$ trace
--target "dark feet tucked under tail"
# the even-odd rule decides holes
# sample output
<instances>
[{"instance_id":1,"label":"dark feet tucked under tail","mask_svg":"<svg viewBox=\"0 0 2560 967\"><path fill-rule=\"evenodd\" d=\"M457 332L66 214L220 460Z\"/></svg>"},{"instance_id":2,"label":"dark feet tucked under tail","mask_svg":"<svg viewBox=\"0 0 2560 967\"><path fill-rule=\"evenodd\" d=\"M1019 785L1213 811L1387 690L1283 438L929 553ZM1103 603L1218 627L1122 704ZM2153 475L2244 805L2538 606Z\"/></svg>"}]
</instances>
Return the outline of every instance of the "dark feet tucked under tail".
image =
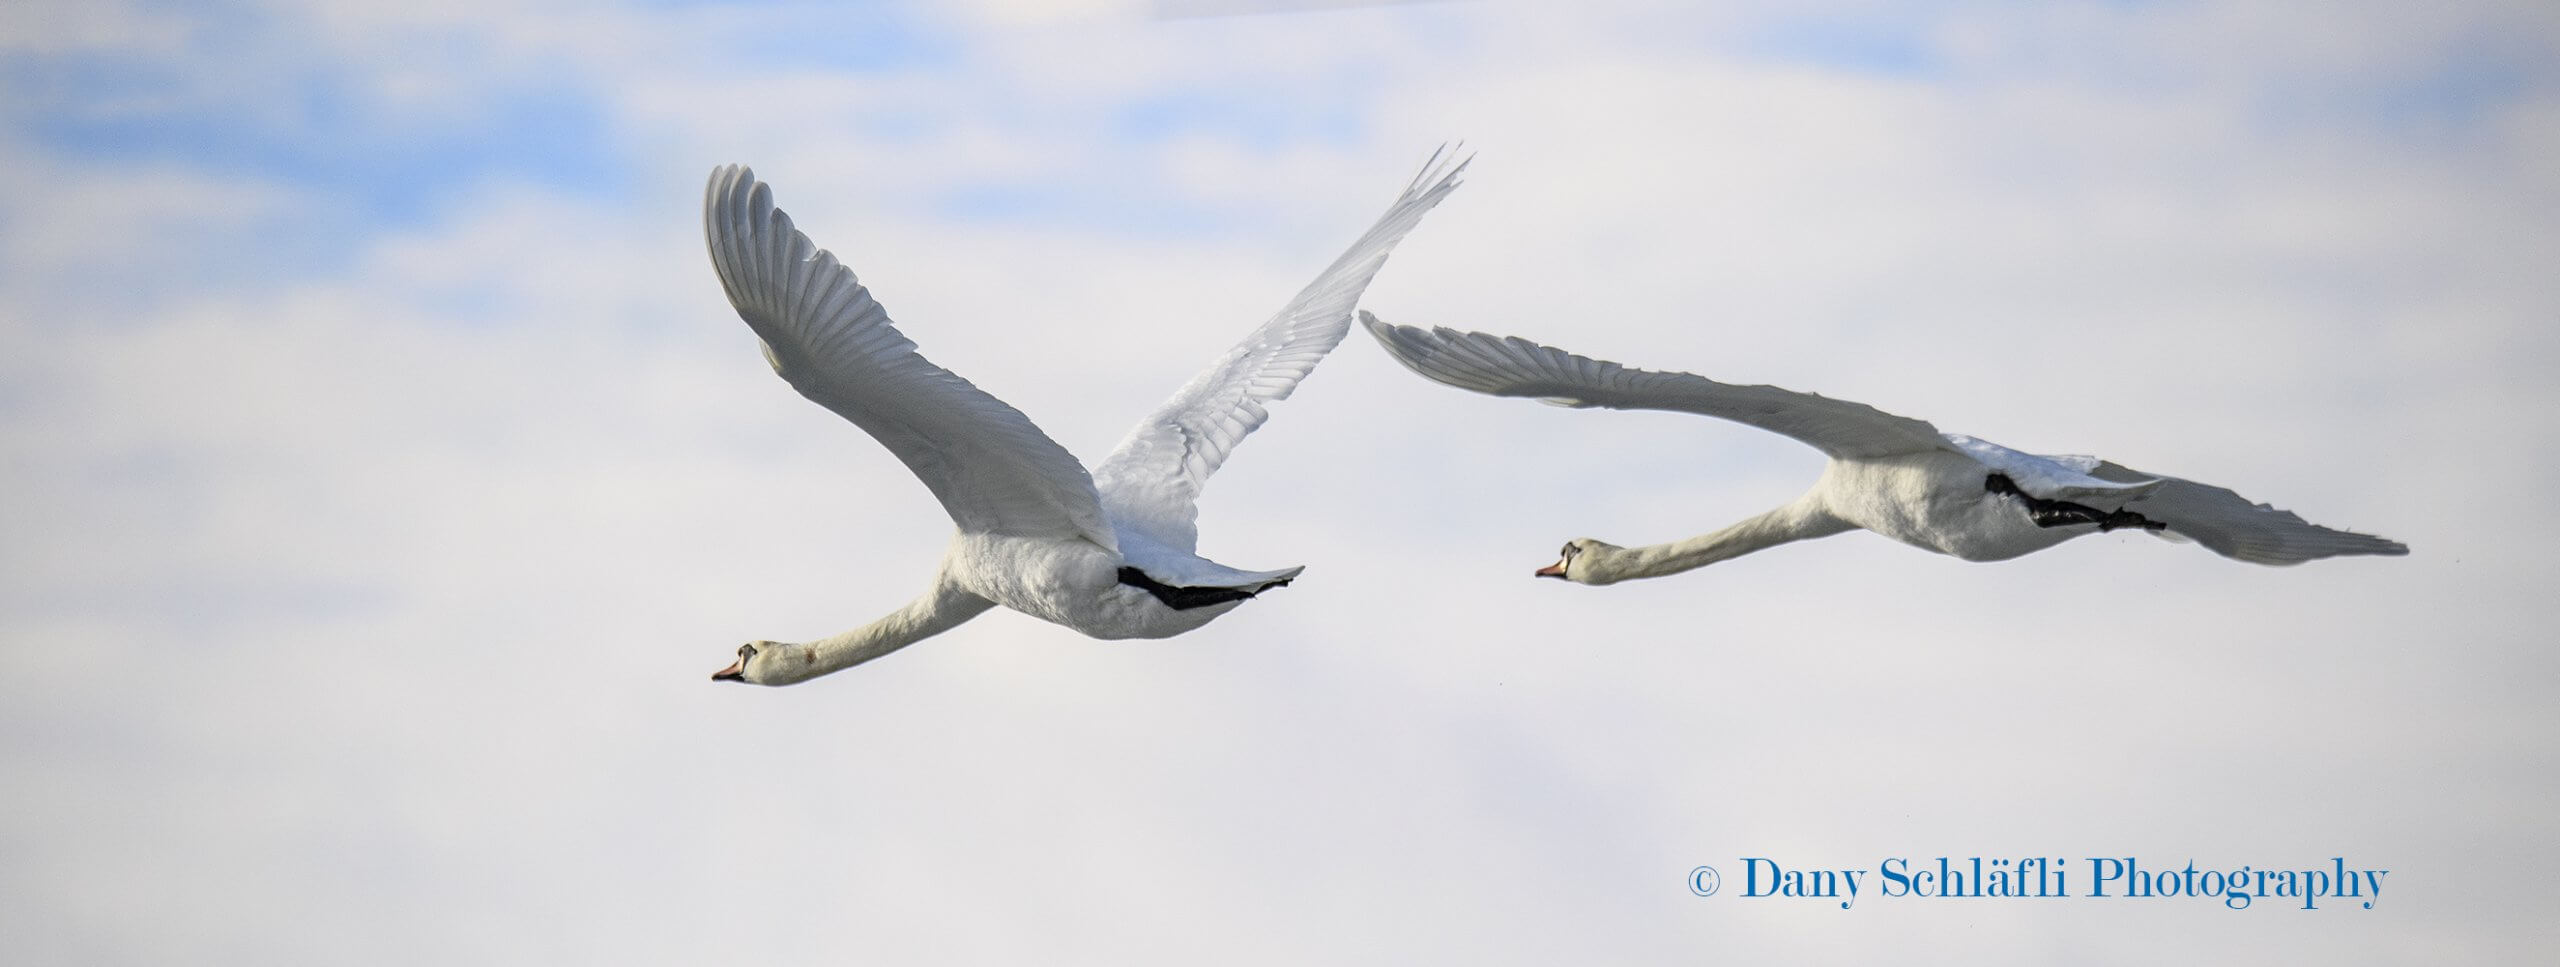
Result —
<instances>
[{"instance_id":1,"label":"dark feet tucked under tail","mask_svg":"<svg viewBox=\"0 0 2560 967\"><path fill-rule=\"evenodd\" d=\"M1175 587L1156 581L1136 567L1124 566L1118 570L1118 583L1144 589L1172 609L1184 610L1251 598L1271 587L1286 586L1291 579L1280 579L1250 591L1226 587Z\"/></svg>"},{"instance_id":2,"label":"dark feet tucked under tail","mask_svg":"<svg viewBox=\"0 0 2560 967\"><path fill-rule=\"evenodd\" d=\"M2052 527L2094 523L2103 532L2124 528L2138 528L2150 531L2166 530L2166 523L2151 520L2138 513L2124 510L2104 511L2077 503L2035 497L2018 488L2012 479L2001 473L1992 473L1985 479L1986 492L2016 499L2026 507L2031 520L2040 527Z\"/></svg>"}]
</instances>

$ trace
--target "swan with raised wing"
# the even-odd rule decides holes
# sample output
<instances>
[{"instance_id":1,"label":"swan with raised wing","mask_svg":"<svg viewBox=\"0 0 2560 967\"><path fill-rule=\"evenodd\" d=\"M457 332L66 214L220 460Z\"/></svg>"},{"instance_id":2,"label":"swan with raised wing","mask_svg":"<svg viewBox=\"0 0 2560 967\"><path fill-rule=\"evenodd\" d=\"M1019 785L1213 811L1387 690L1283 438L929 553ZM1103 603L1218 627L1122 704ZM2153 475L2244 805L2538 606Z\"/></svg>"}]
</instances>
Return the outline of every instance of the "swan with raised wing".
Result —
<instances>
[{"instance_id":1,"label":"swan with raised wing","mask_svg":"<svg viewBox=\"0 0 2560 967\"><path fill-rule=\"evenodd\" d=\"M2036 456L1963 435L1943 434L1925 421L1888 414L1862 404L1762 385L1726 384L1688 373L1632 369L1514 337L1386 324L1364 310L1361 322L1398 362L1432 381L1489 395L1531 398L1562 406L1675 411L1722 418L1795 438L1831 458L1815 487L1794 501L1712 533L1651 546L1623 547L1583 537L1564 544L1559 561L1534 573L1592 586L1679 573L1781 544L1863 528L1920 548L1971 561L2004 561L2087 534L2133 528L2165 538L2192 540L2224 556L2258 564L2287 565L2336 555L2406 555L2407 546L2384 538L2322 527L2222 488L2133 470L2089 456Z\"/></svg>"},{"instance_id":2,"label":"swan with raised wing","mask_svg":"<svg viewBox=\"0 0 2560 967\"><path fill-rule=\"evenodd\" d=\"M869 661L1002 605L1101 639L1168 637L1195 629L1264 591L1291 581L1302 568L1247 572L1196 554L1195 499L1225 458L1347 333L1356 301L1397 242L1457 184L1466 163L1438 152L1374 225L1288 304L1137 425L1116 450L1091 472L1017 410L919 354L851 271L797 230L749 169L732 165L714 171L707 186L704 217L711 259L731 304L757 336L773 369L799 393L869 432L925 484L955 521L958 530L924 594L881 619L831 637L807 642L750 641L714 680L787 685Z\"/></svg>"}]
</instances>

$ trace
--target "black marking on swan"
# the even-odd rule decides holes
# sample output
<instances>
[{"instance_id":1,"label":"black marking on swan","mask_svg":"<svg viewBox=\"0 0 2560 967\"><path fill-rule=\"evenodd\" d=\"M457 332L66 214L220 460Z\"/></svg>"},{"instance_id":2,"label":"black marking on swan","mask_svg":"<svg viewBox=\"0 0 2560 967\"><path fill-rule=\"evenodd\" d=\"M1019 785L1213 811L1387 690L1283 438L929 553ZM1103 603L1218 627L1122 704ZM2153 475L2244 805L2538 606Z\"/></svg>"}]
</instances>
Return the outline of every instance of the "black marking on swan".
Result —
<instances>
[{"instance_id":1,"label":"black marking on swan","mask_svg":"<svg viewBox=\"0 0 2560 967\"><path fill-rule=\"evenodd\" d=\"M2153 521L2138 513L2124 510L2104 511L2077 503L2039 498L2023 492L2006 474L1994 472L1986 476L1985 487L1987 492L2016 499L2026 507L2032 521L2040 527L2053 527L2095 523L2102 532L2135 527L2150 531L2164 531L2167 526L2165 522Z\"/></svg>"},{"instance_id":2,"label":"black marking on swan","mask_svg":"<svg viewBox=\"0 0 2560 967\"><path fill-rule=\"evenodd\" d=\"M1145 590L1174 610L1185 610L1255 597L1260 591L1289 584L1291 579L1284 578L1251 590L1223 587L1174 587L1155 580L1136 567L1124 566L1118 569L1118 582Z\"/></svg>"}]
</instances>

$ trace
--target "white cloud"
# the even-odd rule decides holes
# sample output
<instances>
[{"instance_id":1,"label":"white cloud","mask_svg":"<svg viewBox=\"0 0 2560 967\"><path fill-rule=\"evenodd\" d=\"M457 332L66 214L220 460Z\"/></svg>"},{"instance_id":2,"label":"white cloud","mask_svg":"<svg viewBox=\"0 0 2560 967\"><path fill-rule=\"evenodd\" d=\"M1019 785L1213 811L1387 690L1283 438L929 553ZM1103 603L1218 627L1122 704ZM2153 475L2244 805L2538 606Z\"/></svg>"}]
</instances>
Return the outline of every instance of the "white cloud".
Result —
<instances>
[{"instance_id":1,"label":"white cloud","mask_svg":"<svg viewBox=\"0 0 2560 967\"><path fill-rule=\"evenodd\" d=\"M445 17L464 49L556 50L606 102L633 186L597 197L502 173L462 185L421 224L326 229L340 256L318 268L161 287L117 313L73 279L131 238L139 262L184 262L195 241L316 204L290 181L60 159L18 137L56 191L10 189L0 439L7 647L0 650L0 805L0 938L49 959L544 960L1617 960L1982 948L2197 960L2243 942L2355 958L2395 943L2506 960L2537 946L2529 819L2549 809L2546 626L2535 502L2551 472L2549 219L2549 95L2534 87L2448 148L2345 122L2269 128L2253 110L2263 90L2418 57L2389 41L2408 25L2351 16L2294 45L2182 8L2007 27L2008 12L1948 15L1953 78L1854 75L1717 52L1754 17L1479 4L1174 24L1092 23L954 35L950 62L860 72L728 56L759 11ZM1704 420L1542 408L1424 385L1354 336L1230 463L1203 501L1205 548L1244 566L1311 565L1302 582L1181 640L1101 644L999 613L852 673L773 693L701 682L737 639L828 634L919 590L945 533L925 492L877 447L768 376L701 265L694 192L712 162L754 161L804 228L856 266L929 355L1011 400L1087 458L1318 270L1442 137L1482 151L1472 178L1398 253L1367 304L1393 321L1510 331L1626 362L1825 391L2026 447L2103 452L2411 542L2411 558L2260 570L2136 536L2093 537L2011 565L1963 566L1858 534L1779 549L1693 575L1593 591L1526 577L1565 536L1660 541L1787 499L1819 466L1796 446ZM1682 892L1687 867L1751 854L1844 864L1977 850L2296 864L2341 855L2398 869L2383 910L2290 915L2105 905L1801 908ZM1358 120L1347 138L1255 138L1213 125L1132 142L1107 122L1167 90L1236 95L1240 76ZM1094 208L951 219L928 199L989 181L1205 215L1175 228ZM361 52L394 35L352 15L299 29ZM2231 66L2162 90L2106 83L2189 62ZM476 110L473 79L428 77L418 97ZM891 136L859 122L903 110L929 123ZM2034 57L2039 38L2089 57Z\"/></svg>"}]
</instances>

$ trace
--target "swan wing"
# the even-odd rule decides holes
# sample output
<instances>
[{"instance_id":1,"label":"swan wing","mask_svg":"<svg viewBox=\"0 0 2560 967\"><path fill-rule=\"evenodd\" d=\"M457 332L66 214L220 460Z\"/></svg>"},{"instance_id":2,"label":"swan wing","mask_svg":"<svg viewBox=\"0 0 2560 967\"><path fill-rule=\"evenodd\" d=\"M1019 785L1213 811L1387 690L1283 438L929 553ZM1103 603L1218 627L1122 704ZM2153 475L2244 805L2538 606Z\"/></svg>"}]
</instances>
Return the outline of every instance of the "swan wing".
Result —
<instances>
[{"instance_id":1,"label":"swan wing","mask_svg":"<svg viewBox=\"0 0 2560 967\"><path fill-rule=\"evenodd\" d=\"M1116 552L1115 538L1101 510L1091 479L1078 461L1017 410L921 356L849 268L813 244L772 201L770 189L747 168L733 165L715 169L707 186L704 215L710 257L731 303L760 340L772 368L801 394L863 428L896 456L932 491L964 532L1062 539L1085 538Z\"/></svg>"},{"instance_id":2,"label":"swan wing","mask_svg":"<svg viewBox=\"0 0 2560 967\"><path fill-rule=\"evenodd\" d=\"M2110 480L2092 475L2102 462L2096 457L2081 455L2038 455L2025 453L1965 435L1947 434L1943 438L1949 448L1971 457L1988 469L2004 474L2023 492L2039 499L2084 502L2124 501L2157 488L2159 481L2147 478L2136 480Z\"/></svg>"},{"instance_id":3,"label":"swan wing","mask_svg":"<svg viewBox=\"0 0 2560 967\"><path fill-rule=\"evenodd\" d=\"M1296 297L1136 425L1093 474L1104 506L1117 526L1142 532L1153 542L1186 553L1196 547L1196 500L1202 488L1239 442L1267 420L1266 404L1288 397L1300 381L1345 337L1358 299L1398 242L1455 186L1467 163L1445 148L1436 153L1378 221Z\"/></svg>"},{"instance_id":4,"label":"swan wing","mask_svg":"<svg viewBox=\"0 0 2560 967\"><path fill-rule=\"evenodd\" d=\"M1515 337L1387 324L1364 311L1362 321L1391 356L1411 370L1435 382L1490 395L1534 398L1557 405L1676 411L1723 418L1797 439L1835 458L1879 456L1927 451L1945 446L1940 433L1926 421L1892 415L1863 404L1767 386L1726 384L1689 373L1641 370L1582 356Z\"/></svg>"},{"instance_id":5,"label":"swan wing","mask_svg":"<svg viewBox=\"0 0 2560 967\"><path fill-rule=\"evenodd\" d=\"M2173 477L2141 473L2111 462L2101 462L2092 473L2101 479L2125 482L2158 480L2158 487L2126 504L2123 508L2167 525L2165 535L2191 539L2224 556L2248 562L2271 565L2289 565L2327 557L2349 555L2405 555L2409 551L2405 544L2372 535L2338 530L2311 524L2292 512L2250 501L2231 490Z\"/></svg>"}]
</instances>

